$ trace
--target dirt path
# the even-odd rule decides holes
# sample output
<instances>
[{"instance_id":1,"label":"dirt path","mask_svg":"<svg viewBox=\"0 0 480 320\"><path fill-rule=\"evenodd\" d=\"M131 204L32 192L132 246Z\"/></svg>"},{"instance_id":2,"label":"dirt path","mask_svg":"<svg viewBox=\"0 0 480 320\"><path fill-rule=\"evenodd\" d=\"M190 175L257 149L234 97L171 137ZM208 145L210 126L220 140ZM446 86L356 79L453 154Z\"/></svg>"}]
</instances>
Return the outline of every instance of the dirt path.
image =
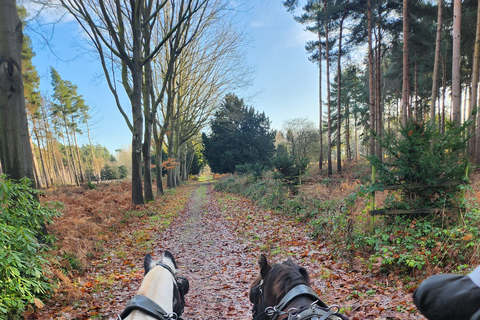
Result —
<instances>
[{"instance_id":1,"label":"dirt path","mask_svg":"<svg viewBox=\"0 0 480 320\"><path fill-rule=\"evenodd\" d=\"M147 205L123 212L124 221L102 235L102 241L97 243L94 250L89 252L89 267L81 274L72 275L68 278L59 274L63 284L45 307L27 317L32 320L58 319L65 320L115 319L132 296L136 294L143 279L143 258L146 253L153 253L156 260L166 249L174 254L182 274L190 280L190 292L186 295L185 320L230 319L251 319L251 304L248 298L249 287L258 273L257 261L260 253L265 253L271 263L284 261L289 258L306 268L310 276L312 287L326 304L337 304L351 320L374 319L425 319L416 311L411 298L413 286L404 284L398 277L375 274L352 261L346 261L335 254L332 245L308 237L311 231L305 223L295 221L295 217L262 209L243 197L214 191L211 182L185 184L159 199L151 206ZM87 209L77 206L68 212L72 219ZM75 199L71 200L71 207L75 204L97 203L86 198ZM120 189L112 197L123 197Z\"/></svg>"},{"instance_id":2,"label":"dirt path","mask_svg":"<svg viewBox=\"0 0 480 320\"><path fill-rule=\"evenodd\" d=\"M310 231L307 226L287 216L259 209L248 200L234 195L215 192L211 184L203 183L198 186L182 212L168 230L161 235L157 255L167 248L174 253L182 273L190 279L190 292L186 298L185 319L251 319L251 304L248 299L249 286L258 272L257 260L260 253L266 253L271 262L283 261L289 257L306 268L310 275L313 287L327 304L336 304L343 307L342 312L348 315L352 320L367 319L425 319L416 311L410 295L413 290L394 277L385 278L355 267L340 259L330 252L331 248L319 240L313 240L308 235Z\"/></svg>"},{"instance_id":3,"label":"dirt path","mask_svg":"<svg viewBox=\"0 0 480 320\"><path fill-rule=\"evenodd\" d=\"M159 256L166 248L174 254L180 269L180 273L186 276L190 282L190 292L186 295L185 319L249 319L251 306L248 297L248 289L256 274L256 268L255 257L249 252L246 241L240 239L222 215L212 194L211 185L207 183L201 183L198 187L183 211L167 231L163 233L155 255Z\"/></svg>"}]
</instances>

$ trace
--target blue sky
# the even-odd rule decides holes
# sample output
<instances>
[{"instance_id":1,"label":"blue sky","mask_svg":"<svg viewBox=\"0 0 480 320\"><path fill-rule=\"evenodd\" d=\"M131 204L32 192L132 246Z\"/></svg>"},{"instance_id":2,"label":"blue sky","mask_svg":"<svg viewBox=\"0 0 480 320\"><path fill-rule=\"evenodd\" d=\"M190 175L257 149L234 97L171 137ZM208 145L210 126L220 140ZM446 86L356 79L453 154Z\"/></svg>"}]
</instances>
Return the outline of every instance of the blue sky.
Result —
<instances>
[{"instance_id":1,"label":"blue sky","mask_svg":"<svg viewBox=\"0 0 480 320\"><path fill-rule=\"evenodd\" d=\"M304 30L304 26L297 24L283 6L280 0L248 0L239 14L240 21L246 26L246 30L252 40L247 51L247 62L257 69L251 87L236 94L245 98L247 103L259 111L264 111L271 121L271 127L278 130L282 128L283 122L290 119L307 117L318 125L318 65L309 62L304 47L307 40L313 39L313 35ZM86 45L81 43L78 36L79 30L75 21L57 23L52 34L50 25L45 26L44 32L28 30L36 56L33 61L41 78L41 92L50 96L53 92L50 82L50 66L56 69L64 80L68 80L77 85L79 94L82 94L88 105L94 109L92 140L106 146L113 155L116 149L124 148L131 143L131 135L124 120L116 106L113 97L102 76L102 70L95 56L85 51ZM129 112L130 108L125 100L125 109ZM49 38L48 46L42 38Z\"/></svg>"}]
</instances>

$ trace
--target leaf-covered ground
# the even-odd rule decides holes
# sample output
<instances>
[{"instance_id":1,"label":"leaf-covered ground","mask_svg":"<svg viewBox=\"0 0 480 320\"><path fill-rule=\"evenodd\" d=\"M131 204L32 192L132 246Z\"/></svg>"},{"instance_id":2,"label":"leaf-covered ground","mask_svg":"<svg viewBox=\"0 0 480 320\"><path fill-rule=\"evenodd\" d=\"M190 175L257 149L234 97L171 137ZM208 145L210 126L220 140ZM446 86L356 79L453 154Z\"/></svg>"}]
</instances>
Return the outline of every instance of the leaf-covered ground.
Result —
<instances>
[{"instance_id":1,"label":"leaf-covered ground","mask_svg":"<svg viewBox=\"0 0 480 320\"><path fill-rule=\"evenodd\" d=\"M32 319L113 319L121 312L129 298L136 294L143 277L143 256L150 251L157 259L165 249L173 253L180 267L180 272L190 280L190 291L187 295L184 319L251 319L251 304L248 299L249 286L258 272L257 260L260 253L265 253L271 262L280 261L290 258L306 268L312 278L312 286L326 303L339 305L351 319L425 319L417 313L411 298L413 286L405 286L399 279L374 276L353 261L346 261L334 256L328 244L310 239L308 227L285 216L262 210L246 199L213 191L213 187L209 182L187 184L146 207L129 209L123 199L128 197L129 188L118 188L113 198L120 202L119 206L125 206L120 213L109 218L113 224L103 221L101 225L103 231L91 236L90 247L84 250L86 270L81 273L58 267L55 271L61 285L56 294L44 307L27 316ZM102 194L102 190L85 192L82 196L76 194L73 203L66 197L60 200L68 203L64 220L74 219L67 212L82 213L87 205L95 213L98 207L90 196ZM79 233L77 245L81 245L83 236ZM82 222L95 220L85 215ZM76 237L71 224L71 237ZM73 206L83 209L73 210Z\"/></svg>"}]
</instances>

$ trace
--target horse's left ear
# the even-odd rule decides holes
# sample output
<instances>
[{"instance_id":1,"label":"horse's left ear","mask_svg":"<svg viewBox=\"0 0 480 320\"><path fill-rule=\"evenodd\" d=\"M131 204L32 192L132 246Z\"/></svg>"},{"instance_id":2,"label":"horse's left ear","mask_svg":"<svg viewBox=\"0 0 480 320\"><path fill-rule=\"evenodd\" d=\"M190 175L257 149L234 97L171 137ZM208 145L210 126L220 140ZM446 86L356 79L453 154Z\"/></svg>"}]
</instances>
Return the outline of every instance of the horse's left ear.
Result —
<instances>
[{"instance_id":1,"label":"horse's left ear","mask_svg":"<svg viewBox=\"0 0 480 320\"><path fill-rule=\"evenodd\" d=\"M144 259L144 268L145 272L144 275L146 275L155 265L155 264L151 255L149 254L147 254Z\"/></svg>"},{"instance_id":2,"label":"horse's left ear","mask_svg":"<svg viewBox=\"0 0 480 320\"><path fill-rule=\"evenodd\" d=\"M266 277L268 273L271 269L272 268L270 264L268 263L267 258L264 254L261 254L260 258L259 259L259 264L261 277L264 278Z\"/></svg>"},{"instance_id":3,"label":"horse's left ear","mask_svg":"<svg viewBox=\"0 0 480 320\"><path fill-rule=\"evenodd\" d=\"M303 276L309 285L310 282L309 276L305 268L303 267L299 267L299 271L302 276Z\"/></svg>"}]
</instances>

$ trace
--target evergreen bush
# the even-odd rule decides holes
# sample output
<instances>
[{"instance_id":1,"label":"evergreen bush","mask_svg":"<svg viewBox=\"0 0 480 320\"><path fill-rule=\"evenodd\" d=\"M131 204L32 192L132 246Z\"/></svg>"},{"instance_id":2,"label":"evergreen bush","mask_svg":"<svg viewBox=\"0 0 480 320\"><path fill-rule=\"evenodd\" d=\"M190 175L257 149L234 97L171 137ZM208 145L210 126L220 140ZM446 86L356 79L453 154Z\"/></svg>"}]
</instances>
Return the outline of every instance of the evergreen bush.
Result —
<instances>
[{"instance_id":1,"label":"evergreen bush","mask_svg":"<svg viewBox=\"0 0 480 320\"><path fill-rule=\"evenodd\" d=\"M428 186L434 186L442 182L457 180L464 180L468 161L466 150L468 137L466 133L467 124L460 126L447 125L446 132L441 135L430 123L409 121L405 126L401 126L397 137L396 133L385 133L383 137L378 139L387 157L381 160L375 155L367 157L371 164L375 166L377 171L377 181L370 191L383 190L383 186L392 185L404 186L397 191L395 196L388 197L386 203L387 208L401 209L422 208L435 208L456 207L461 204L458 203L460 187L456 185L419 188L408 188L413 184L420 184Z\"/></svg>"},{"instance_id":2,"label":"evergreen bush","mask_svg":"<svg viewBox=\"0 0 480 320\"><path fill-rule=\"evenodd\" d=\"M293 190L297 185L301 184L301 178L305 175L309 161L308 157L303 157L299 159L287 154L277 155L272 158L272 165L274 169L274 178L280 180L287 186Z\"/></svg>"},{"instance_id":3,"label":"evergreen bush","mask_svg":"<svg viewBox=\"0 0 480 320\"><path fill-rule=\"evenodd\" d=\"M0 175L0 240L1 244L0 257L0 319L23 319L23 313L28 305L42 306L41 300L52 292L52 287L46 275L45 267L48 263L41 253L49 250L48 245L53 243L56 239L51 235L41 235L42 229L45 223L52 223L52 218L62 215L56 210L57 206L41 206L37 197L39 191L30 187L31 182L26 178L17 182L7 179L5 175Z\"/></svg>"}]
</instances>

